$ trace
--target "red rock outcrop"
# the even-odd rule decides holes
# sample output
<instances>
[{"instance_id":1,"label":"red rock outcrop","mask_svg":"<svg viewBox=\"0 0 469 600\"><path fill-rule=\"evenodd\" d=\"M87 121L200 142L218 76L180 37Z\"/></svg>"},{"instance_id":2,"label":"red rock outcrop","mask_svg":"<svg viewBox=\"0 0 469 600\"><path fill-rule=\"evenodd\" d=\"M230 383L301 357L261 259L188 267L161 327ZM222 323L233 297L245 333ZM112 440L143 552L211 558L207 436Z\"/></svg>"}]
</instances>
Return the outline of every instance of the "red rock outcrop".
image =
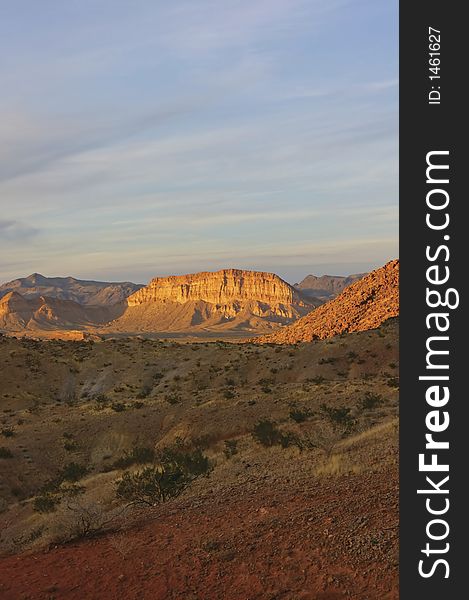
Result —
<instances>
[{"instance_id":1,"label":"red rock outcrop","mask_svg":"<svg viewBox=\"0 0 469 600\"><path fill-rule=\"evenodd\" d=\"M309 342L315 339L324 339L343 333L361 331L376 328L387 319L398 316L399 312L399 260L393 260L345 289L339 296L314 310L294 323L270 335L257 338L253 341L264 343L290 344L300 342Z\"/></svg>"}]
</instances>

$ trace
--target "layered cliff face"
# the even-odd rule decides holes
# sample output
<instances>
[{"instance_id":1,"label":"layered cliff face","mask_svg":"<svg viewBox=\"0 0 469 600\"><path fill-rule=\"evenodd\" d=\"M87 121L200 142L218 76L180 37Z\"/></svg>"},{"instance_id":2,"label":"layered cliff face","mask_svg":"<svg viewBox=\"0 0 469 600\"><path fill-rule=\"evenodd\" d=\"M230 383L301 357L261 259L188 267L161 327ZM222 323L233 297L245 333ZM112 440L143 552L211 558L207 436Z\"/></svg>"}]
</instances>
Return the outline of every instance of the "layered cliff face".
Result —
<instances>
[{"instance_id":1,"label":"layered cliff face","mask_svg":"<svg viewBox=\"0 0 469 600\"><path fill-rule=\"evenodd\" d=\"M149 285L133 294L127 300L127 309L121 317L108 326L118 331L180 331L198 329L244 329L250 331L268 331L282 324L289 323L307 313L317 305L313 299L305 297L275 274L260 272L230 269L214 272L204 272L180 276L173 276L153 279Z\"/></svg>"},{"instance_id":2,"label":"layered cliff face","mask_svg":"<svg viewBox=\"0 0 469 600\"><path fill-rule=\"evenodd\" d=\"M399 260L393 260L348 287L334 299L321 306L291 325L271 335L256 338L255 342L266 343L292 344L299 342L305 342L332 337L341 333L362 331L376 328L389 318L397 317L399 313Z\"/></svg>"},{"instance_id":3,"label":"layered cliff face","mask_svg":"<svg viewBox=\"0 0 469 600\"><path fill-rule=\"evenodd\" d=\"M128 306L135 306L149 301L170 300L175 302L182 303L193 300L206 302L220 305L227 304L237 301L254 300L267 303L281 303L290 304L294 302L304 305L304 299L295 289L276 275L271 273L230 269L213 272L204 272L179 276L173 276L161 278L155 278L145 287L130 296L127 300Z\"/></svg>"}]
</instances>

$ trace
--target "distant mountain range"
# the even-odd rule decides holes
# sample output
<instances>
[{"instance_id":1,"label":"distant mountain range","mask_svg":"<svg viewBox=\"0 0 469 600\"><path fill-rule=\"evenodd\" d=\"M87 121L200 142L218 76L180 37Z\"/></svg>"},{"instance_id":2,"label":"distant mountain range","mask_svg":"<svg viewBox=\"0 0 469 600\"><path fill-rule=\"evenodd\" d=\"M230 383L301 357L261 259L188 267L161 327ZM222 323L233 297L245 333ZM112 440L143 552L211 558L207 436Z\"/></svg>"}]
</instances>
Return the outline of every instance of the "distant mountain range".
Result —
<instances>
[{"instance_id":1,"label":"distant mountain range","mask_svg":"<svg viewBox=\"0 0 469 600\"><path fill-rule=\"evenodd\" d=\"M11 292L15 292L28 299L37 298L43 296L65 300L69 300L84 305L90 305L109 306L123 301L130 295L144 286L128 282L104 282L81 280L70 277L45 277L37 272L27 277L17 279L0 285L0 298Z\"/></svg>"},{"instance_id":2,"label":"distant mountain range","mask_svg":"<svg viewBox=\"0 0 469 600\"><path fill-rule=\"evenodd\" d=\"M41 332L79 331L97 334L127 334L176 332L185 333L222 332L234 331L260 335L275 332L272 337L266 336L266 341L299 341L328 336L330 332L354 331L363 326L379 324L381 316L394 316L397 310L397 275L390 281L385 295L375 281L381 281L381 273L399 273L397 260L365 277L361 274L347 277L309 275L300 283L292 286L273 273L232 269L175 276L154 278L147 286L126 282L104 282L80 280L72 277L47 278L37 273L0 285L0 331L13 333L37 335ZM324 306L319 306L334 297ZM372 313L379 316L370 318Z\"/></svg>"},{"instance_id":3,"label":"distant mountain range","mask_svg":"<svg viewBox=\"0 0 469 600\"><path fill-rule=\"evenodd\" d=\"M153 279L148 286L140 286L130 283L108 283L78 280L73 278L49 278L36 274L0 286L0 329L11 332L71 329L110 333L217 331L236 330L253 332L268 332L284 324L288 324L306 314L320 304L319 300L306 296L273 273L227 269L215 272L206 272Z\"/></svg>"},{"instance_id":4,"label":"distant mountain range","mask_svg":"<svg viewBox=\"0 0 469 600\"><path fill-rule=\"evenodd\" d=\"M347 276L348 277L325 275L318 277L314 275L308 275L299 283L297 283L293 286L304 294L318 298L324 301L329 300L341 293L347 286L364 277L368 273L361 273Z\"/></svg>"}]
</instances>

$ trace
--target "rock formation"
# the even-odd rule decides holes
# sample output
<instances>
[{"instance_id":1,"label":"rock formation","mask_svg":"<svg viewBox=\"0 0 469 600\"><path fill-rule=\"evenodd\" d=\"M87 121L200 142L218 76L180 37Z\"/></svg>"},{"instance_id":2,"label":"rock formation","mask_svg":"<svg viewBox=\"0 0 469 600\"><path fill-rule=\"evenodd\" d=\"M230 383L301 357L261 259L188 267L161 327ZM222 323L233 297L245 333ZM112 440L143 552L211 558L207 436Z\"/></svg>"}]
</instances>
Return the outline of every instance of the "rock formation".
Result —
<instances>
[{"instance_id":1,"label":"rock formation","mask_svg":"<svg viewBox=\"0 0 469 600\"><path fill-rule=\"evenodd\" d=\"M27 299L45 297L69 300L85 305L110 306L122 302L131 294L144 286L128 282L117 282L111 283L76 279L72 277L45 277L37 272L25 278L20 278L0 285L0 298L11 292L17 292Z\"/></svg>"},{"instance_id":2,"label":"rock formation","mask_svg":"<svg viewBox=\"0 0 469 600\"><path fill-rule=\"evenodd\" d=\"M264 343L292 344L299 342L305 342L332 337L341 333L361 331L376 328L389 318L399 316L399 260L393 260L348 287L336 298L320 306L294 323L270 335L257 338L253 341Z\"/></svg>"},{"instance_id":3,"label":"rock formation","mask_svg":"<svg viewBox=\"0 0 469 600\"><path fill-rule=\"evenodd\" d=\"M336 296L346 288L353 283L364 277L367 273L360 273L347 276L348 277L324 275L319 277L314 275L308 275L299 283L298 283L293 286L304 294L308 296L313 296L324 301L330 300Z\"/></svg>"},{"instance_id":4,"label":"rock formation","mask_svg":"<svg viewBox=\"0 0 469 600\"><path fill-rule=\"evenodd\" d=\"M159 277L152 280L149 285L133 294L127 300L127 309L119 319L110 324L109 328L119 331L179 331L210 328L219 329L238 329L254 331L266 331L282 324L289 323L307 313L317 305L313 299L307 298L276 275L269 273L231 269L214 272L204 272L179 276Z\"/></svg>"},{"instance_id":5,"label":"rock formation","mask_svg":"<svg viewBox=\"0 0 469 600\"><path fill-rule=\"evenodd\" d=\"M103 324L117 315L117 306L112 308L96 306L84 306L72 301L42 296L29 299L16 292L8 292L0 301L0 330L14 332L59 329L83 329Z\"/></svg>"}]
</instances>

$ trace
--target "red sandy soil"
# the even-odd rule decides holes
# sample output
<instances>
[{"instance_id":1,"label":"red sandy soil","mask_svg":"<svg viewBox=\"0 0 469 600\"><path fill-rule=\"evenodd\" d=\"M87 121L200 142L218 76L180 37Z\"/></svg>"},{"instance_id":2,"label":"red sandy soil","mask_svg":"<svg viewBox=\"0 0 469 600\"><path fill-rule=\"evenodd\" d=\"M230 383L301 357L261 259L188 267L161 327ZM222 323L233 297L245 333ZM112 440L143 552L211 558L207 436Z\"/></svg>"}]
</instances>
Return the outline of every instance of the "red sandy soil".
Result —
<instances>
[{"instance_id":1,"label":"red sandy soil","mask_svg":"<svg viewBox=\"0 0 469 600\"><path fill-rule=\"evenodd\" d=\"M211 489L196 497L183 497L147 512L144 522L125 531L53 548L46 552L6 557L0 560L0 597L4 600L295 600L397 600L398 490L396 468L387 466L381 471L299 480L295 477L273 480L252 478L242 485L219 491Z\"/></svg>"}]
</instances>

